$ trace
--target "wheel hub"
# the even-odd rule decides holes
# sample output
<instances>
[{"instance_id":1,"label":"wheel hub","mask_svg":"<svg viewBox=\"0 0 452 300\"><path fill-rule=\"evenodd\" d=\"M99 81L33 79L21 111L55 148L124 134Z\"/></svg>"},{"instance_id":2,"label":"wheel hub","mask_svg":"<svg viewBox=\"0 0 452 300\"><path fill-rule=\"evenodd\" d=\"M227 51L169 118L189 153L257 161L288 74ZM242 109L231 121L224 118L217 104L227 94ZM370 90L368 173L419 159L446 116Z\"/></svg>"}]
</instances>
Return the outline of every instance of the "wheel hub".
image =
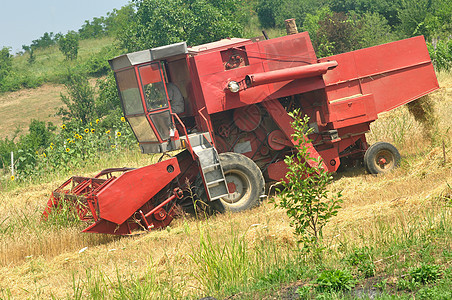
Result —
<instances>
[{"instance_id":1,"label":"wheel hub","mask_svg":"<svg viewBox=\"0 0 452 300\"><path fill-rule=\"evenodd\" d=\"M387 162L385 158L383 157L381 157L379 161L379 165L381 166L385 166L383 165L387 164Z\"/></svg>"},{"instance_id":2,"label":"wheel hub","mask_svg":"<svg viewBox=\"0 0 452 300\"><path fill-rule=\"evenodd\" d=\"M382 171L386 171L391 169L394 167L395 159L392 153L386 150L381 150L376 157L376 161L377 165Z\"/></svg>"},{"instance_id":3,"label":"wheel hub","mask_svg":"<svg viewBox=\"0 0 452 300\"><path fill-rule=\"evenodd\" d=\"M238 202L246 193L249 188L249 183L245 175L235 170L232 172L226 173L225 176L227 182L227 186L229 191L229 195L223 198L224 201L232 204Z\"/></svg>"},{"instance_id":4,"label":"wheel hub","mask_svg":"<svg viewBox=\"0 0 452 300\"><path fill-rule=\"evenodd\" d=\"M228 182L227 185L229 193L234 193L237 189L237 188L234 182Z\"/></svg>"}]
</instances>

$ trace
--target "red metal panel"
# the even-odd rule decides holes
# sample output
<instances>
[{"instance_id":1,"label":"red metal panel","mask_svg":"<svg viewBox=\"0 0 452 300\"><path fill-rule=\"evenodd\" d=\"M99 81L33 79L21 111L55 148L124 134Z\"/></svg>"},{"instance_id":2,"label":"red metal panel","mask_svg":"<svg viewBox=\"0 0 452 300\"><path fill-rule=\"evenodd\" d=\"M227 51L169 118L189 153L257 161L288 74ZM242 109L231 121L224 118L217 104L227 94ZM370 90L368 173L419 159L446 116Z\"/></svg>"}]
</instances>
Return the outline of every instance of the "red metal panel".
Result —
<instances>
[{"instance_id":1,"label":"red metal panel","mask_svg":"<svg viewBox=\"0 0 452 300\"><path fill-rule=\"evenodd\" d=\"M359 94L374 94L376 113L387 111L411 101L439 88L434 70L426 47L424 38L421 36L395 42L355 51L321 59L321 61L336 60L339 66L326 73L323 77L327 86L326 91L330 101Z\"/></svg>"},{"instance_id":2,"label":"red metal panel","mask_svg":"<svg viewBox=\"0 0 452 300\"><path fill-rule=\"evenodd\" d=\"M273 100L269 101L266 101L262 103L280 129L283 131L289 141L291 141L294 146L296 143L292 136L294 132L293 128L291 127L292 119L287 113L284 109L281 104L278 100ZM312 144L313 143L306 143L308 148L307 152L311 158L319 159L320 155L319 154ZM315 167L317 165L312 160L308 161L308 162L311 167ZM326 165L324 163L320 163L322 168L327 169Z\"/></svg>"},{"instance_id":3,"label":"red metal panel","mask_svg":"<svg viewBox=\"0 0 452 300\"><path fill-rule=\"evenodd\" d=\"M378 113L391 110L406 103L419 98L439 88L432 64L426 65L419 66L384 74L363 80L363 91L369 90L374 94L376 110Z\"/></svg>"},{"instance_id":4,"label":"red metal panel","mask_svg":"<svg viewBox=\"0 0 452 300\"><path fill-rule=\"evenodd\" d=\"M332 122L335 129L349 126L361 123L364 123L376 120L377 118L377 113L375 107L374 99L373 95L366 95L334 102L329 104L329 109L328 122Z\"/></svg>"},{"instance_id":5,"label":"red metal panel","mask_svg":"<svg viewBox=\"0 0 452 300\"><path fill-rule=\"evenodd\" d=\"M160 68L158 63L154 63L150 64L139 67L139 71L141 80L143 85L147 85L148 84L162 81L161 75Z\"/></svg>"},{"instance_id":6,"label":"red metal panel","mask_svg":"<svg viewBox=\"0 0 452 300\"><path fill-rule=\"evenodd\" d=\"M281 37L262 41L258 43L260 55L263 59L264 71L271 71L285 68L289 68L314 63L318 61L308 33L303 31L302 33L291 35Z\"/></svg>"},{"instance_id":7,"label":"red metal panel","mask_svg":"<svg viewBox=\"0 0 452 300\"><path fill-rule=\"evenodd\" d=\"M176 157L168 160L141 168L126 172L108 185L98 194L99 214L101 218L117 224L121 224L125 221L138 209L151 199L155 194L161 190L180 173L179 166Z\"/></svg>"},{"instance_id":8,"label":"red metal panel","mask_svg":"<svg viewBox=\"0 0 452 300\"><path fill-rule=\"evenodd\" d=\"M340 165L340 161L338 151L336 146L334 146L334 147L320 151L319 152L319 153L328 169L329 172L333 172L337 171L337 170Z\"/></svg>"},{"instance_id":9,"label":"red metal panel","mask_svg":"<svg viewBox=\"0 0 452 300\"><path fill-rule=\"evenodd\" d=\"M288 170L287 166L283 160L270 164L267 168L268 177L272 180L280 181L283 180L287 182L287 180L285 176Z\"/></svg>"},{"instance_id":10,"label":"red metal panel","mask_svg":"<svg viewBox=\"0 0 452 300\"><path fill-rule=\"evenodd\" d=\"M260 73L273 70L296 67L311 64L317 62L308 34L304 33L267 40L245 45L249 65L229 70L225 70L220 52L214 52L196 55L193 59L195 63L201 91L206 103L206 107L209 114L240 107L268 100L318 89L324 87L321 76L299 80L291 80L259 86L233 93L226 90L228 82L232 80L241 82L247 74Z\"/></svg>"},{"instance_id":11,"label":"red metal panel","mask_svg":"<svg viewBox=\"0 0 452 300\"><path fill-rule=\"evenodd\" d=\"M232 93L227 90L227 85L230 80L241 81L250 71L255 72L262 72L262 64L257 64L240 68L219 72L219 73L200 76L202 93L206 101L206 107L209 114L213 114L214 113L260 102L267 97L270 93L268 84L241 91L237 93Z\"/></svg>"}]
</instances>

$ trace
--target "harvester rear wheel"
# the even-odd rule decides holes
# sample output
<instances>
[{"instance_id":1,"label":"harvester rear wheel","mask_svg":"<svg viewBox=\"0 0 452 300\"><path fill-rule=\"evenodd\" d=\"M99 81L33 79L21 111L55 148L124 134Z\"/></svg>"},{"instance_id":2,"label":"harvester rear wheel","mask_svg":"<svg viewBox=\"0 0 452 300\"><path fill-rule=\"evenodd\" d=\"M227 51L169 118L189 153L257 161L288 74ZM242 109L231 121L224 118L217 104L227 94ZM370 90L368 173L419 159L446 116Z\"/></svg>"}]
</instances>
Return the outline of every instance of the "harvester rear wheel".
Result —
<instances>
[{"instance_id":1,"label":"harvester rear wheel","mask_svg":"<svg viewBox=\"0 0 452 300\"><path fill-rule=\"evenodd\" d=\"M401 157L399 152L396 147L389 143L385 142L377 142L368 148L364 156L364 164L368 172L372 174L379 174L386 173L394 169L399 165Z\"/></svg>"},{"instance_id":2,"label":"harvester rear wheel","mask_svg":"<svg viewBox=\"0 0 452 300\"><path fill-rule=\"evenodd\" d=\"M264 193L264 188L265 182L259 167L250 158L238 153L227 152L219 155L219 158L223 169L230 193L229 197L221 198L220 201L226 210L237 212L252 208L258 205L260 196Z\"/></svg>"}]
</instances>

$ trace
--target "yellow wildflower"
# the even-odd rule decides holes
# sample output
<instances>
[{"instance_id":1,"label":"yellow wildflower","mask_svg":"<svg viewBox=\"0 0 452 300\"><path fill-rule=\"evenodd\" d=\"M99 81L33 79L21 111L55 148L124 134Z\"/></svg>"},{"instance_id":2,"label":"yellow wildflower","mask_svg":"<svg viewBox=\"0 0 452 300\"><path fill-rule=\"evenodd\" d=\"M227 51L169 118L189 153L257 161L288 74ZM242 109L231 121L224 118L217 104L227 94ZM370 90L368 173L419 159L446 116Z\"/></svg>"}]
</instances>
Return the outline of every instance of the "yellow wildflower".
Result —
<instances>
[{"instance_id":1,"label":"yellow wildflower","mask_svg":"<svg viewBox=\"0 0 452 300\"><path fill-rule=\"evenodd\" d=\"M84 131L86 132L84 133L88 133L89 131L89 129L87 127Z\"/></svg>"},{"instance_id":2,"label":"yellow wildflower","mask_svg":"<svg viewBox=\"0 0 452 300\"><path fill-rule=\"evenodd\" d=\"M43 153L43 157L46 158L46 153Z\"/></svg>"},{"instance_id":3,"label":"yellow wildflower","mask_svg":"<svg viewBox=\"0 0 452 300\"><path fill-rule=\"evenodd\" d=\"M13 181L15 180L15 176L13 174L11 177L12 182Z\"/></svg>"},{"instance_id":4,"label":"yellow wildflower","mask_svg":"<svg viewBox=\"0 0 452 300\"><path fill-rule=\"evenodd\" d=\"M110 132L112 131L108 130L107 129L106 134L110 134Z\"/></svg>"},{"instance_id":5,"label":"yellow wildflower","mask_svg":"<svg viewBox=\"0 0 452 300\"><path fill-rule=\"evenodd\" d=\"M116 145L111 145L111 148L116 148Z\"/></svg>"},{"instance_id":6,"label":"yellow wildflower","mask_svg":"<svg viewBox=\"0 0 452 300\"><path fill-rule=\"evenodd\" d=\"M93 127L91 130L91 133L94 133L95 131L95 129Z\"/></svg>"},{"instance_id":7,"label":"yellow wildflower","mask_svg":"<svg viewBox=\"0 0 452 300\"><path fill-rule=\"evenodd\" d=\"M125 118L123 117L121 117L121 122L125 122Z\"/></svg>"},{"instance_id":8,"label":"yellow wildflower","mask_svg":"<svg viewBox=\"0 0 452 300\"><path fill-rule=\"evenodd\" d=\"M66 129L66 125L64 124L62 124L61 127L62 129Z\"/></svg>"},{"instance_id":9,"label":"yellow wildflower","mask_svg":"<svg viewBox=\"0 0 452 300\"><path fill-rule=\"evenodd\" d=\"M121 136L121 132L118 131L116 134L119 138Z\"/></svg>"},{"instance_id":10,"label":"yellow wildflower","mask_svg":"<svg viewBox=\"0 0 452 300\"><path fill-rule=\"evenodd\" d=\"M69 152L71 150L68 148L66 148L66 152Z\"/></svg>"},{"instance_id":11,"label":"yellow wildflower","mask_svg":"<svg viewBox=\"0 0 452 300\"><path fill-rule=\"evenodd\" d=\"M96 119L95 123L96 122L97 125L100 121L99 119Z\"/></svg>"}]
</instances>

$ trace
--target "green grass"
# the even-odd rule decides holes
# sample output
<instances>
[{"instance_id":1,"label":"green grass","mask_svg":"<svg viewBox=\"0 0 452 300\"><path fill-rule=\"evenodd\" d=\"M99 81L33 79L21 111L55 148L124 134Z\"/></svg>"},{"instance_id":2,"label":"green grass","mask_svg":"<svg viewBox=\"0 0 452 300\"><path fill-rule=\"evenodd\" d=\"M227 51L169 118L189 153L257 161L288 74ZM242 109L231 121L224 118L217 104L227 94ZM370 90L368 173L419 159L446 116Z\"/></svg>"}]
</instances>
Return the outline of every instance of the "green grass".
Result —
<instances>
[{"instance_id":1,"label":"green grass","mask_svg":"<svg viewBox=\"0 0 452 300\"><path fill-rule=\"evenodd\" d=\"M81 65L84 63L93 55L100 52L104 47L113 45L115 39L108 37L104 37L106 38L82 40L80 42L79 51L77 60L71 61L67 61L64 56L58 48L58 45L54 45L44 49L39 49L34 51L35 61L31 65L28 61L29 57L28 53L19 56L15 56L13 60L13 70L20 76L25 76L32 73L34 77L39 78L41 82L56 83L61 83L62 74L64 75L68 67L74 67L77 65Z\"/></svg>"}]
</instances>

